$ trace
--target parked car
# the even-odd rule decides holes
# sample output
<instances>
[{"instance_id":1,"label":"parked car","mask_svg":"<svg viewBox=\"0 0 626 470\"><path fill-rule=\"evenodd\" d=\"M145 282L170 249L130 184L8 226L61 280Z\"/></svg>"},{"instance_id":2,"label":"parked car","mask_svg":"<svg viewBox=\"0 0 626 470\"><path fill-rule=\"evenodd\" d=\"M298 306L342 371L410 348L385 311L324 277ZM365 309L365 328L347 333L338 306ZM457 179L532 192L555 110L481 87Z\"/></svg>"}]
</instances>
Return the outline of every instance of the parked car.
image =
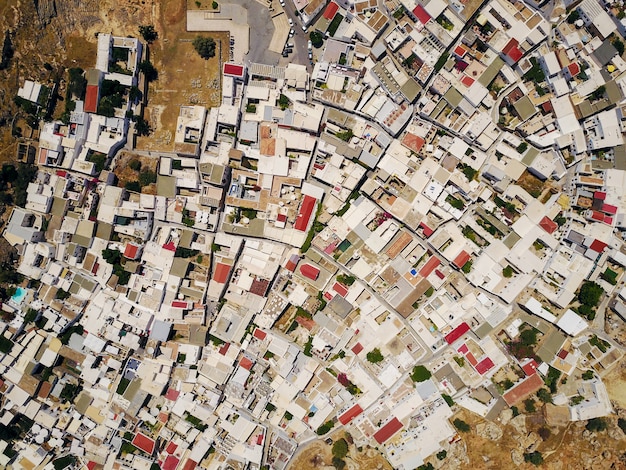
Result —
<instances>
[{"instance_id":1,"label":"parked car","mask_svg":"<svg viewBox=\"0 0 626 470\"><path fill-rule=\"evenodd\" d=\"M292 26L293 26L293 20L290 18L288 18L289 25Z\"/></svg>"}]
</instances>

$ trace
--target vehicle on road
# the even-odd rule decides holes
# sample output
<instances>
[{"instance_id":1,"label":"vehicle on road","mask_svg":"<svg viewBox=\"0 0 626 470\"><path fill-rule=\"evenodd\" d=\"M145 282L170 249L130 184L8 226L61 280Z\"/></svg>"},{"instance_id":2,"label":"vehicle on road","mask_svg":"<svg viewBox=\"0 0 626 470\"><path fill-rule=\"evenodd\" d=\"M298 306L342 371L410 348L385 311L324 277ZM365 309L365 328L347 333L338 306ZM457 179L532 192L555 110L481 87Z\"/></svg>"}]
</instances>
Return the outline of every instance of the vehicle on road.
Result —
<instances>
[{"instance_id":1,"label":"vehicle on road","mask_svg":"<svg viewBox=\"0 0 626 470\"><path fill-rule=\"evenodd\" d=\"M293 26L293 20L290 18L288 18L289 25L292 26Z\"/></svg>"}]
</instances>

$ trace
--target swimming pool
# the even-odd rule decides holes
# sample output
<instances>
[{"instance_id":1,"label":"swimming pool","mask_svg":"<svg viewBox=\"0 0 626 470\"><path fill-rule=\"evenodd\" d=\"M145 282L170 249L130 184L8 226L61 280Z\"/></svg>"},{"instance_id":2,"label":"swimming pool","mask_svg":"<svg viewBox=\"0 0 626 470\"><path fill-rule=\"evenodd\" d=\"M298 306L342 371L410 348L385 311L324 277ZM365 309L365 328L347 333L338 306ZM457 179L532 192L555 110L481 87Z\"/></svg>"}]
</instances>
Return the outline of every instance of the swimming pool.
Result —
<instances>
[{"instance_id":1,"label":"swimming pool","mask_svg":"<svg viewBox=\"0 0 626 470\"><path fill-rule=\"evenodd\" d=\"M22 303L27 294L27 290L21 287L17 287L15 294L11 297L11 301L18 305Z\"/></svg>"}]
</instances>

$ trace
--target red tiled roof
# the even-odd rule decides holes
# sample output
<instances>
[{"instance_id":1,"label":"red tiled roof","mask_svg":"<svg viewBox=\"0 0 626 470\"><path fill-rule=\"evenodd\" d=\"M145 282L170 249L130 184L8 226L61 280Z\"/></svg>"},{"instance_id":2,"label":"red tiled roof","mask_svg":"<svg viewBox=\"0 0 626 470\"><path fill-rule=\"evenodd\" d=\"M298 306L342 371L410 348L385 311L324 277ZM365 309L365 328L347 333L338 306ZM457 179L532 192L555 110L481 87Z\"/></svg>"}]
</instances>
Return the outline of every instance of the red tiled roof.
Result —
<instances>
[{"instance_id":1,"label":"red tiled roof","mask_svg":"<svg viewBox=\"0 0 626 470\"><path fill-rule=\"evenodd\" d=\"M352 348L352 352L356 355L357 355L364 349L361 343L356 343Z\"/></svg>"},{"instance_id":2,"label":"red tiled roof","mask_svg":"<svg viewBox=\"0 0 626 470\"><path fill-rule=\"evenodd\" d=\"M339 6L334 2L330 2L332 3L329 3L325 10L323 14L323 17L329 21L333 19L339 8Z\"/></svg>"},{"instance_id":3,"label":"red tiled roof","mask_svg":"<svg viewBox=\"0 0 626 470\"><path fill-rule=\"evenodd\" d=\"M577 62L572 62L572 63L568 65L568 70L571 76L573 77L577 76L580 72L580 68Z\"/></svg>"},{"instance_id":4,"label":"red tiled roof","mask_svg":"<svg viewBox=\"0 0 626 470\"><path fill-rule=\"evenodd\" d=\"M601 210L601 211L609 214L614 215L617 213L617 206L612 205L608 204L603 204Z\"/></svg>"},{"instance_id":5,"label":"red tiled roof","mask_svg":"<svg viewBox=\"0 0 626 470\"><path fill-rule=\"evenodd\" d=\"M261 445L263 444L264 436L263 434L259 434L257 437L257 445Z\"/></svg>"},{"instance_id":6,"label":"red tiled roof","mask_svg":"<svg viewBox=\"0 0 626 470\"><path fill-rule=\"evenodd\" d=\"M305 263L300 266L300 271L303 276L312 280L317 280L318 277L320 272L320 269L307 263Z\"/></svg>"},{"instance_id":7,"label":"red tiled roof","mask_svg":"<svg viewBox=\"0 0 626 470\"><path fill-rule=\"evenodd\" d=\"M440 263L440 260L435 256L431 256L431 257L421 269L420 268L419 274L423 277L425 278L429 276L433 271Z\"/></svg>"},{"instance_id":8,"label":"red tiled roof","mask_svg":"<svg viewBox=\"0 0 626 470\"><path fill-rule=\"evenodd\" d=\"M165 398L169 400L174 401L177 399L180 394L180 392L174 389L170 388L169 387L165 395Z\"/></svg>"},{"instance_id":9,"label":"red tiled roof","mask_svg":"<svg viewBox=\"0 0 626 470\"><path fill-rule=\"evenodd\" d=\"M257 327L254 331L253 336L261 341L265 339L267 335L267 333L262 330L258 328Z\"/></svg>"},{"instance_id":10,"label":"red tiled roof","mask_svg":"<svg viewBox=\"0 0 626 470\"><path fill-rule=\"evenodd\" d=\"M425 143L425 140L421 137L411 133L407 131L407 134L403 138L401 143L406 147L418 154Z\"/></svg>"},{"instance_id":11,"label":"red tiled roof","mask_svg":"<svg viewBox=\"0 0 626 470\"><path fill-rule=\"evenodd\" d=\"M188 459L185 464L182 468L181 470L193 470L196 468L197 464L198 463L191 459Z\"/></svg>"},{"instance_id":12,"label":"red tiled roof","mask_svg":"<svg viewBox=\"0 0 626 470\"><path fill-rule=\"evenodd\" d=\"M529 376L535 374L537 369L538 365L534 359L529 360L526 364L522 366L522 369L526 375L527 376Z\"/></svg>"},{"instance_id":13,"label":"red tiled roof","mask_svg":"<svg viewBox=\"0 0 626 470\"><path fill-rule=\"evenodd\" d=\"M593 195L593 199L596 199L604 201L606 198L606 194L605 192L595 191Z\"/></svg>"},{"instance_id":14,"label":"red tiled roof","mask_svg":"<svg viewBox=\"0 0 626 470\"><path fill-rule=\"evenodd\" d=\"M133 445L138 448L149 454L153 453L155 446L155 441L141 433L137 433L133 439L132 442Z\"/></svg>"},{"instance_id":15,"label":"red tiled roof","mask_svg":"<svg viewBox=\"0 0 626 470\"><path fill-rule=\"evenodd\" d=\"M434 232L434 231L423 222L422 223L421 221L420 226L423 230L424 236L427 238L431 236Z\"/></svg>"},{"instance_id":16,"label":"red tiled roof","mask_svg":"<svg viewBox=\"0 0 626 470\"><path fill-rule=\"evenodd\" d=\"M230 345L230 343L225 343L224 346L223 344L219 350L219 354L225 356L229 349Z\"/></svg>"},{"instance_id":17,"label":"red tiled roof","mask_svg":"<svg viewBox=\"0 0 626 470\"><path fill-rule=\"evenodd\" d=\"M464 86L469 88L473 84L475 80L472 78L466 75L461 79L461 82Z\"/></svg>"},{"instance_id":18,"label":"red tiled roof","mask_svg":"<svg viewBox=\"0 0 626 470\"><path fill-rule=\"evenodd\" d=\"M353 406L339 417L338 420L344 425L348 424L351 421L356 417L363 412L363 410L359 404L356 404Z\"/></svg>"},{"instance_id":19,"label":"red tiled roof","mask_svg":"<svg viewBox=\"0 0 626 470\"><path fill-rule=\"evenodd\" d=\"M278 214L277 217L277 221L280 222L286 222L287 220L287 216L284 214Z\"/></svg>"},{"instance_id":20,"label":"red tiled roof","mask_svg":"<svg viewBox=\"0 0 626 470\"><path fill-rule=\"evenodd\" d=\"M222 284L226 282L230 270L230 266L223 263L217 263L217 265L214 274L213 280L214 280L218 283Z\"/></svg>"},{"instance_id":21,"label":"red tiled roof","mask_svg":"<svg viewBox=\"0 0 626 470\"><path fill-rule=\"evenodd\" d=\"M545 384L539 374L533 374L525 379L516 386L511 389L504 394L503 397L506 403L510 406L514 405L523 399L539 390Z\"/></svg>"},{"instance_id":22,"label":"red tiled roof","mask_svg":"<svg viewBox=\"0 0 626 470\"><path fill-rule=\"evenodd\" d=\"M469 253L468 253L464 250L462 250L456 257L452 263L460 269L461 268L469 261L470 257Z\"/></svg>"},{"instance_id":23,"label":"red tiled roof","mask_svg":"<svg viewBox=\"0 0 626 470\"><path fill-rule=\"evenodd\" d=\"M175 252L176 250L176 246L173 241L172 243L171 241L163 245L163 248L169 251Z\"/></svg>"},{"instance_id":24,"label":"red tiled roof","mask_svg":"<svg viewBox=\"0 0 626 470\"><path fill-rule=\"evenodd\" d=\"M184 301L174 300L176 301L172 301L171 306L175 308L186 309L188 308L188 302Z\"/></svg>"},{"instance_id":25,"label":"red tiled roof","mask_svg":"<svg viewBox=\"0 0 626 470\"><path fill-rule=\"evenodd\" d=\"M495 365L492 360L488 357L487 357L477 364L475 368L479 374L483 375L494 367Z\"/></svg>"},{"instance_id":26,"label":"red tiled roof","mask_svg":"<svg viewBox=\"0 0 626 470\"><path fill-rule=\"evenodd\" d=\"M176 450L178 447L178 445L172 441L171 440L166 448L166 452L169 454L173 454Z\"/></svg>"},{"instance_id":27,"label":"red tiled roof","mask_svg":"<svg viewBox=\"0 0 626 470\"><path fill-rule=\"evenodd\" d=\"M90 461L87 464L87 466L88 470L92 470L96 467L97 463L98 462Z\"/></svg>"},{"instance_id":28,"label":"red tiled roof","mask_svg":"<svg viewBox=\"0 0 626 470\"><path fill-rule=\"evenodd\" d=\"M162 470L175 470L178 465L180 460L177 457L170 455L165 460L161 467Z\"/></svg>"},{"instance_id":29,"label":"red tiled roof","mask_svg":"<svg viewBox=\"0 0 626 470\"><path fill-rule=\"evenodd\" d=\"M343 297L344 297L347 295L348 291L348 289L343 285L337 282L335 282L333 286L333 290Z\"/></svg>"},{"instance_id":30,"label":"red tiled roof","mask_svg":"<svg viewBox=\"0 0 626 470\"><path fill-rule=\"evenodd\" d=\"M230 63L225 63L223 67L223 73L226 75L230 75L239 77L243 77L244 73L244 68L243 66Z\"/></svg>"},{"instance_id":31,"label":"red tiled roof","mask_svg":"<svg viewBox=\"0 0 626 470\"><path fill-rule=\"evenodd\" d=\"M597 211L591 211L590 219L598 221L602 221L604 220L604 216L601 212Z\"/></svg>"},{"instance_id":32,"label":"red tiled roof","mask_svg":"<svg viewBox=\"0 0 626 470\"><path fill-rule=\"evenodd\" d=\"M599 240L595 239L594 239L589 248L599 253L603 252L604 250L607 246L607 244Z\"/></svg>"},{"instance_id":33,"label":"red tiled roof","mask_svg":"<svg viewBox=\"0 0 626 470\"><path fill-rule=\"evenodd\" d=\"M395 416L394 418L377 431L373 436L376 441L380 444L385 442L402 428L403 424Z\"/></svg>"},{"instance_id":34,"label":"red tiled roof","mask_svg":"<svg viewBox=\"0 0 626 470\"><path fill-rule=\"evenodd\" d=\"M124 251L124 257L133 260L137 257L139 246L135 244L131 243L127 243L127 244Z\"/></svg>"},{"instance_id":35,"label":"red tiled roof","mask_svg":"<svg viewBox=\"0 0 626 470\"><path fill-rule=\"evenodd\" d=\"M541 220L539 224L541 228L545 230L547 233L552 234L558 227L558 225L552 220L546 216L544 216Z\"/></svg>"},{"instance_id":36,"label":"red tiled roof","mask_svg":"<svg viewBox=\"0 0 626 470\"><path fill-rule=\"evenodd\" d=\"M462 344L461 347L458 348L458 352L463 353L461 354L466 354L469 350L469 349L466 344Z\"/></svg>"},{"instance_id":37,"label":"red tiled roof","mask_svg":"<svg viewBox=\"0 0 626 470\"><path fill-rule=\"evenodd\" d=\"M522 52L518 48L519 42L513 37L506 45L502 51L502 53L506 55L516 62L523 56Z\"/></svg>"},{"instance_id":38,"label":"red tiled roof","mask_svg":"<svg viewBox=\"0 0 626 470\"><path fill-rule=\"evenodd\" d=\"M461 58L466 54L467 50L463 47L460 45L459 45L455 47L454 51L455 55L456 55Z\"/></svg>"},{"instance_id":39,"label":"red tiled roof","mask_svg":"<svg viewBox=\"0 0 626 470\"><path fill-rule=\"evenodd\" d=\"M445 276L439 269L435 269L435 273L437 276L438 277L443 280L445 277Z\"/></svg>"},{"instance_id":40,"label":"red tiled roof","mask_svg":"<svg viewBox=\"0 0 626 470\"><path fill-rule=\"evenodd\" d=\"M421 5L417 5L412 11L412 12L419 21L424 25L425 25L430 21L431 17Z\"/></svg>"},{"instance_id":41,"label":"red tiled roof","mask_svg":"<svg viewBox=\"0 0 626 470\"><path fill-rule=\"evenodd\" d=\"M294 229L305 232L307 228L313 211L315 207L317 200L310 196L306 195L301 205L296 221L294 225Z\"/></svg>"},{"instance_id":42,"label":"red tiled roof","mask_svg":"<svg viewBox=\"0 0 626 470\"><path fill-rule=\"evenodd\" d=\"M445 336L445 339L448 344L452 344L453 343L470 330L469 326L465 321L457 327L452 331Z\"/></svg>"},{"instance_id":43,"label":"red tiled roof","mask_svg":"<svg viewBox=\"0 0 626 470\"><path fill-rule=\"evenodd\" d=\"M83 108L85 112L96 113L97 111L99 93L99 89L98 85L88 85L86 91L85 99L84 104L84 108Z\"/></svg>"},{"instance_id":44,"label":"red tiled roof","mask_svg":"<svg viewBox=\"0 0 626 470\"><path fill-rule=\"evenodd\" d=\"M247 370L249 370L252 368L253 362L249 359L247 357L243 357L240 361L240 366Z\"/></svg>"},{"instance_id":45,"label":"red tiled roof","mask_svg":"<svg viewBox=\"0 0 626 470\"><path fill-rule=\"evenodd\" d=\"M475 357L472 353L468 351L465 357L471 365L472 367L476 367L478 363L478 362Z\"/></svg>"}]
</instances>

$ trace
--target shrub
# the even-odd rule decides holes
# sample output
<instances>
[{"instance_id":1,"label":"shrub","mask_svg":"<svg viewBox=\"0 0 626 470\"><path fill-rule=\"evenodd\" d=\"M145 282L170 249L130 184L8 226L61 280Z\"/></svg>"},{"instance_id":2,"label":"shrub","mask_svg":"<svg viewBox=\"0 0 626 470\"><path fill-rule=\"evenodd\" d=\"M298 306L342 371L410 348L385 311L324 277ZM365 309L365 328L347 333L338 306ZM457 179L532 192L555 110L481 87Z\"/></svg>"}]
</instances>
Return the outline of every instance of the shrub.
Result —
<instances>
[{"instance_id":1,"label":"shrub","mask_svg":"<svg viewBox=\"0 0 626 470\"><path fill-rule=\"evenodd\" d=\"M410 376L413 382L423 382L429 379L432 375L426 367L422 365L419 365L414 367Z\"/></svg>"},{"instance_id":2,"label":"shrub","mask_svg":"<svg viewBox=\"0 0 626 470\"><path fill-rule=\"evenodd\" d=\"M146 42L151 43L158 38L158 34L153 25L140 25L139 28L139 32L143 38Z\"/></svg>"},{"instance_id":3,"label":"shrub","mask_svg":"<svg viewBox=\"0 0 626 470\"><path fill-rule=\"evenodd\" d=\"M445 450L443 450L436 454L437 459L439 460L443 460L445 459L447 455L447 451Z\"/></svg>"},{"instance_id":4,"label":"shrub","mask_svg":"<svg viewBox=\"0 0 626 470\"><path fill-rule=\"evenodd\" d=\"M342 459L348 454L348 444L345 439L342 438L336 441L335 441L332 447L332 452L333 456L337 458Z\"/></svg>"},{"instance_id":5,"label":"shrub","mask_svg":"<svg viewBox=\"0 0 626 470\"><path fill-rule=\"evenodd\" d=\"M381 352L379 348L374 348L372 351L368 352L366 356L367 360L371 363L378 363L383 361L384 357Z\"/></svg>"},{"instance_id":6,"label":"shrub","mask_svg":"<svg viewBox=\"0 0 626 470\"><path fill-rule=\"evenodd\" d=\"M626 420L622 418L619 418L617 422L618 426L622 431L622 432L626 434Z\"/></svg>"},{"instance_id":7,"label":"shrub","mask_svg":"<svg viewBox=\"0 0 626 470\"><path fill-rule=\"evenodd\" d=\"M311 41L313 47L318 48L322 47L323 43L323 36L320 32L316 31L312 31L309 35L309 37Z\"/></svg>"},{"instance_id":8,"label":"shrub","mask_svg":"<svg viewBox=\"0 0 626 470\"><path fill-rule=\"evenodd\" d=\"M158 72L149 60L145 60L138 64L138 70L143 73L147 81L149 82L157 80L158 76Z\"/></svg>"},{"instance_id":9,"label":"shrub","mask_svg":"<svg viewBox=\"0 0 626 470\"><path fill-rule=\"evenodd\" d=\"M125 183L125 189L129 191L140 193L141 191L141 186L138 181L130 181Z\"/></svg>"},{"instance_id":10,"label":"shrub","mask_svg":"<svg viewBox=\"0 0 626 470\"><path fill-rule=\"evenodd\" d=\"M454 425L459 431L464 432L469 432L471 428L469 424L468 424L464 421L458 418L456 418L453 422Z\"/></svg>"},{"instance_id":11,"label":"shrub","mask_svg":"<svg viewBox=\"0 0 626 470\"><path fill-rule=\"evenodd\" d=\"M541 453L537 451L530 453L525 453L524 456L524 460L536 466L540 466L543 462L543 458Z\"/></svg>"},{"instance_id":12,"label":"shrub","mask_svg":"<svg viewBox=\"0 0 626 470\"><path fill-rule=\"evenodd\" d=\"M147 186L153 183L156 183L157 179L157 177L156 173L150 170L145 170L139 174L139 178L138 179L139 183L142 187Z\"/></svg>"},{"instance_id":13,"label":"shrub","mask_svg":"<svg viewBox=\"0 0 626 470\"><path fill-rule=\"evenodd\" d=\"M590 380L594 378L594 372L591 370L586 370L582 375L582 379L585 380Z\"/></svg>"},{"instance_id":14,"label":"shrub","mask_svg":"<svg viewBox=\"0 0 626 470\"><path fill-rule=\"evenodd\" d=\"M138 159L132 159L131 161L130 159L129 166L130 168L135 171L140 171L141 167L141 161Z\"/></svg>"},{"instance_id":15,"label":"shrub","mask_svg":"<svg viewBox=\"0 0 626 470\"><path fill-rule=\"evenodd\" d=\"M193 40L192 44L197 53L201 56L200 57L206 60L215 56L216 49L216 45L215 40L211 37L198 36Z\"/></svg>"},{"instance_id":16,"label":"shrub","mask_svg":"<svg viewBox=\"0 0 626 470\"><path fill-rule=\"evenodd\" d=\"M534 413L536 411L535 404L535 403L533 399L530 398L523 401L526 412L530 413Z\"/></svg>"},{"instance_id":17,"label":"shrub","mask_svg":"<svg viewBox=\"0 0 626 470\"><path fill-rule=\"evenodd\" d=\"M607 429L608 425L605 419L603 418L593 418L588 421L586 426L585 426L587 430L594 432L599 432L603 431Z\"/></svg>"},{"instance_id":18,"label":"shrub","mask_svg":"<svg viewBox=\"0 0 626 470\"><path fill-rule=\"evenodd\" d=\"M505 278L510 278L512 277L514 272L511 266L509 265L508 265L503 269L502 273Z\"/></svg>"}]
</instances>

